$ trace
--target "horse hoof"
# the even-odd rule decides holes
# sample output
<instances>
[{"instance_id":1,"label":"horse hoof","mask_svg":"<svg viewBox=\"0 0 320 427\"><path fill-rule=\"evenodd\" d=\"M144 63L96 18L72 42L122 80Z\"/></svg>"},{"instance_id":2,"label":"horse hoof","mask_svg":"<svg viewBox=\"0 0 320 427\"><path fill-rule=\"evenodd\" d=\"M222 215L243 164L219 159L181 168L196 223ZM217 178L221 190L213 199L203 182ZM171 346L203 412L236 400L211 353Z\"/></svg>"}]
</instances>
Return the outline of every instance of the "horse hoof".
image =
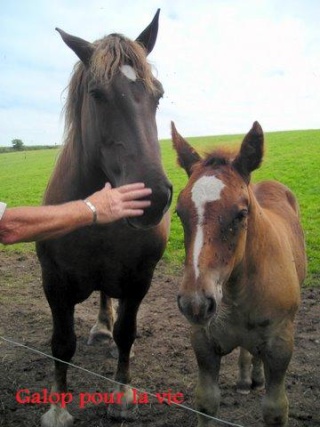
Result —
<instances>
[{"instance_id":1,"label":"horse hoof","mask_svg":"<svg viewBox=\"0 0 320 427\"><path fill-rule=\"evenodd\" d=\"M250 393L251 389L251 384L248 382L243 381L239 381L237 384L236 389L237 393L241 394L242 395L248 395Z\"/></svg>"},{"instance_id":2,"label":"horse hoof","mask_svg":"<svg viewBox=\"0 0 320 427\"><path fill-rule=\"evenodd\" d=\"M254 381L253 379L252 384L252 389L258 391L264 390L265 388L265 384L264 380L260 381Z\"/></svg>"},{"instance_id":3,"label":"horse hoof","mask_svg":"<svg viewBox=\"0 0 320 427\"><path fill-rule=\"evenodd\" d=\"M98 343L110 343L110 341L113 341L113 337L111 331L105 327L95 324L92 328L89 334L89 337L87 343L89 345L94 345Z\"/></svg>"},{"instance_id":4,"label":"horse hoof","mask_svg":"<svg viewBox=\"0 0 320 427\"><path fill-rule=\"evenodd\" d=\"M137 406L133 402L133 391L130 387L126 386L124 388L120 386L120 390L117 390L116 393L122 396L120 402L116 404L108 404L108 416L111 418L119 420L119 419L126 420L132 420L136 419L137 411Z\"/></svg>"},{"instance_id":5,"label":"horse hoof","mask_svg":"<svg viewBox=\"0 0 320 427\"><path fill-rule=\"evenodd\" d=\"M111 419L118 420L134 421L137 417L137 409L135 405L131 405L127 407L124 407L120 405L109 405L108 408L108 415Z\"/></svg>"},{"instance_id":6,"label":"horse hoof","mask_svg":"<svg viewBox=\"0 0 320 427\"><path fill-rule=\"evenodd\" d=\"M237 392L238 393L242 395L246 395L250 394L250 388L246 387L240 387L238 386L236 390Z\"/></svg>"},{"instance_id":7,"label":"horse hoof","mask_svg":"<svg viewBox=\"0 0 320 427\"><path fill-rule=\"evenodd\" d=\"M72 427L73 425L74 418L66 409L59 407L61 406L52 405L49 411L46 412L41 418L41 427Z\"/></svg>"}]
</instances>

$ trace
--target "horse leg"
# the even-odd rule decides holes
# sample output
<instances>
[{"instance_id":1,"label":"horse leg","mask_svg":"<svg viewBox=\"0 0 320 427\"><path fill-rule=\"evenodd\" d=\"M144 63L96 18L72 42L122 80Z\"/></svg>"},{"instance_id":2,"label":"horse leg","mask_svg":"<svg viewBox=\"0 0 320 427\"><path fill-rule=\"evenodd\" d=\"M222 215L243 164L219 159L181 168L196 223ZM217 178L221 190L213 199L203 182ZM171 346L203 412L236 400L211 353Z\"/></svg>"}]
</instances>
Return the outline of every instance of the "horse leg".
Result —
<instances>
[{"instance_id":1,"label":"horse leg","mask_svg":"<svg viewBox=\"0 0 320 427\"><path fill-rule=\"evenodd\" d=\"M98 342L109 342L112 340L112 336L114 320L114 311L112 301L105 293L101 291L100 294L100 303L98 316L97 320L95 324L91 329L89 335L88 341L88 345L92 345Z\"/></svg>"},{"instance_id":2,"label":"horse leg","mask_svg":"<svg viewBox=\"0 0 320 427\"><path fill-rule=\"evenodd\" d=\"M55 358L69 362L75 353L76 345L76 336L74 332L74 306L63 307L61 303L58 307L51 307L53 319L53 332L51 345L52 349L52 354ZM70 427L73 423L73 416L70 415L66 408L61 407L60 404L51 404L50 410L45 413L41 419L41 427ZM59 394L67 392L67 373L68 365L55 360L54 383L51 391Z\"/></svg>"},{"instance_id":3,"label":"horse leg","mask_svg":"<svg viewBox=\"0 0 320 427\"><path fill-rule=\"evenodd\" d=\"M250 352L245 349L241 347L239 356L238 360L238 364L239 372L237 384L237 392L241 394L246 395L250 393L252 382L251 376L252 368L252 356Z\"/></svg>"},{"instance_id":4,"label":"horse leg","mask_svg":"<svg viewBox=\"0 0 320 427\"><path fill-rule=\"evenodd\" d=\"M260 357L254 356L253 355L252 364L252 389L256 390L260 390L264 389L265 385L264 371L263 364L263 363Z\"/></svg>"},{"instance_id":5,"label":"horse leg","mask_svg":"<svg viewBox=\"0 0 320 427\"><path fill-rule=\"evenodd\" d=\"M195 402L197 410L211 416L215 416L218 410L220 403L220 390L218 384L221 356L216 353L210 344L209 340L204 331L194 328L191 338L191 343L196 356L199 371L198 376L198 381L195 393ZM197 427L209 427L214 425L210 419L202 415L198 415L198 423Z\"/></svg>"},{"instance_id":6,"label":"horse leg","mask_svg":"<svg viewBox=\"0 0 320 427\"><path fill-rule=\"evenodd\" d=\"M249 394L251 389L260 390L264 388L264 379L263 364L261 358L254 356L252 356L250 352L243 348L240 348L240 352L238 362L239 370L239 374L237 384L237 392L244 395Z\"/></svg>"},{"instance_id":7,"label":"horse leg","mask_svg":"<svg viewBox=\"0 0 320 427\"><path fill-rule=\"evenodd\" d=\"M266 394L262 403L264 421L268 426L281 427L286 426L288 422L288 412L289 406L285 388L285 377L288 366L291 359L293 348L293 335L288 331L282 333L277 330L269 340L265 353L262 356L264 364L266 383Z\"/></svg>"},{"instance_id":8,"label":"horse leg","mask_svg":"<svg viewBox=\"0 0 320 427\"><path fill-rule=\"evenodd\" d=\"M108 405L108 411L109 415L114 418L126 418L129 414L129 409L133 404L134 397L133 394L133 390L126 384L129 384L131 379L130 374L130 352L136 336L137 322L137 313L142 299L123 299L119 301L118 316L114 326L113 336L119 352L117 369L115 377L115 381L120 382L115 391L118 401L121 399L121 403L114 405Z\"/></svg>"}]
</instances>

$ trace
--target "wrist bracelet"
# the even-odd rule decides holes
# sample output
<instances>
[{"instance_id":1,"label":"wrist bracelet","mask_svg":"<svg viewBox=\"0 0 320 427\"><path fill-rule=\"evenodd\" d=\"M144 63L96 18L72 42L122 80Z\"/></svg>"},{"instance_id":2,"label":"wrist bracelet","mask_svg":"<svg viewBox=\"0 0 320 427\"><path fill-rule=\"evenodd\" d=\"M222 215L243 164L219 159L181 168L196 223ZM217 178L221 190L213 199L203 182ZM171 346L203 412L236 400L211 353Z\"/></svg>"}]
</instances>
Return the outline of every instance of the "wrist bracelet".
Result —
<instances>
[{"instance_id":1,"label":"wrist bracelet","mask_svg":"<svg viewBox=\"0 0 320 427\"><path fill-rule=\"evenodd\" d=\"M97 222L97 211L95 206L88 200L84 200L84 202L92 212L93 213L93 217L92 224L96 224Z\"/></svg>"}]
</instances>

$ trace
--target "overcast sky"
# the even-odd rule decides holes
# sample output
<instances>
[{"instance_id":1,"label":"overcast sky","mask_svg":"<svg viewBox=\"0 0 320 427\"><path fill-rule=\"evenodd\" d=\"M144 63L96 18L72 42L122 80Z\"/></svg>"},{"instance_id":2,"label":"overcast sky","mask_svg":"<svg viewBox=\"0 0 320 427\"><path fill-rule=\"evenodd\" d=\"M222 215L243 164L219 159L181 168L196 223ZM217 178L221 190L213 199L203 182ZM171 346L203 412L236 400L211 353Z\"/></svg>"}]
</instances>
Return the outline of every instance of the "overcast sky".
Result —
<instances>
[{"instance_id":1,"label":"overcast sky","mask_svg":"<svg viewBox=\"0 0 320 427\"><path fill-rule=\"evenodd\" d=\"M179 131L186 136L213 135L246 132L257 119L265 131L320 128L320 0L85 0L12 0L1 2L0 19L0 60L1 68L0 91L0 145L11 145L11 139L20 138L26 144L61 144L64 120L61 112L65 99L64 91L77 57L62 41L58 33L53 29L57 26L74 35L93 41L112 32L120 32L133 39L148 25L157 9L161 8L158 42L149 58L165 90L165 95L161 102L157 118L160 139L169 137L170 120L174 120Z\"/></svg>"}]
</instances>

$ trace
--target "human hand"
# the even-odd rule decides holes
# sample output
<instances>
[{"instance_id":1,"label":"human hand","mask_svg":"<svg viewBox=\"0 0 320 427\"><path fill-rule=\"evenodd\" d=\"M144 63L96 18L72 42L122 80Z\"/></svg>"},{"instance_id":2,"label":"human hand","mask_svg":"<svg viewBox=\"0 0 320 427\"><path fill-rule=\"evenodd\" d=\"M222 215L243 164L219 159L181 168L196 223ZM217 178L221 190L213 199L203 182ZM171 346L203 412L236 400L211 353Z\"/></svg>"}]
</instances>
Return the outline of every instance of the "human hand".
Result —
<instances>
[{"instance_id":1,"label":"human hand","mask_svg":"<svg viewBox=\"0 0 320 427\"><path fill-rule=\"evenodd\" d=\"M144 214L144 209L150 206L151 202L148 200L138 200L151 195L152 191L150 188L146 188L144 183L137 183L125 185L117 188L112 188L108 182L103 189L90 196L86 199L93 204L97 212L97 223L104 224L118 220L122 218L140 216Z\"/></svg>"}]
</instances>

